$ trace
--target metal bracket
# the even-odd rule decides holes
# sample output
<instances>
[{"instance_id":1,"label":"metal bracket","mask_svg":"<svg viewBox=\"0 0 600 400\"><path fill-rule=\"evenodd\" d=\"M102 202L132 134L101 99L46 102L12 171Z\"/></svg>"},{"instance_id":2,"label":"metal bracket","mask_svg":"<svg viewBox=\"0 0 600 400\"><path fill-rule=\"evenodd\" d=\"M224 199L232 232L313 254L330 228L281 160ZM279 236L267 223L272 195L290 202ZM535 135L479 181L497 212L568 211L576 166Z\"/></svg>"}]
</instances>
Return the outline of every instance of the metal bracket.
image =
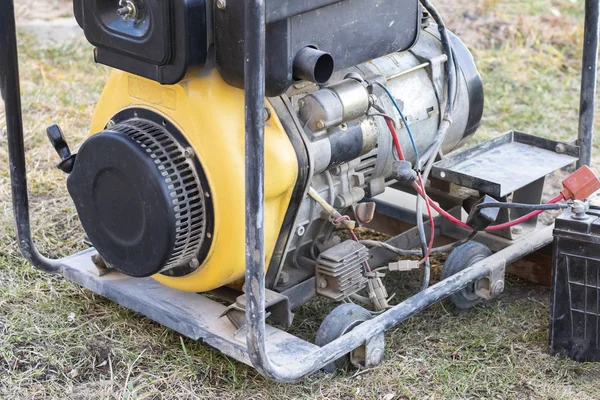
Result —
<instances>
[{"instance_id":1,"label":"metal bracket","mask_svg":"<svg viewBox=\"0 0 600 400\"><path fill-rule=\"evenodd\" d=\"M353 366L360 368L371 368L380 365L384 359L385 349L385 343L384 334L378 334L368 339L364 345L359 347L350 353L350 361Z\"/></svg>"},{"instance_id":2,"label":"metal bracket","mask_svg":"<svg viewBox=\"0 0 600 400\"><path fill-rule=\"evenodd\" d=\"M288 297L279 293L266 289L265 290L265 306L266 318L268 318L275 323L285 329L288 329L292 324L294 316L291 310L290 302ZM236 328L241 329L245 326L246 300L246 294L242 294L237 298L235 303L230 305L223 313L222 316L227 316L228 318Z\"/></svg>"},{"instance_id":3,"label":"metal bracket","mask_svg":"<svg viewBox=\"0 0 600 400\"><path fill-rule=\"evenodd\" d=\"M505 287L505 280L506 262L505 262L490 270L489 276L483 277L475 282L475 293L480 297L486 300L490 300L492 298L497 296L503 292Z\"/></svg>"}]
</instances>

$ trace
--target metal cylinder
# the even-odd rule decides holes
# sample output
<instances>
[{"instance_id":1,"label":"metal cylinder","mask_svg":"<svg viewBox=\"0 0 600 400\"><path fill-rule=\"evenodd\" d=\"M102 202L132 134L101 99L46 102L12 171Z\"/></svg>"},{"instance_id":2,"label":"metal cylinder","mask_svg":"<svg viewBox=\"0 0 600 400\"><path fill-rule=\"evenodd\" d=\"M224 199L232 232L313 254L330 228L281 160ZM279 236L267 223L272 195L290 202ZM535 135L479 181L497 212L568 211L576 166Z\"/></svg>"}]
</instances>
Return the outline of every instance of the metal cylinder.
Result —
<instances>
[{"instance_id":1,"label":"metal cylinder","mask_svg":"<svg viewBox=\"0 0 600 400\"><path fill-rule=\"evenodd\" d=\"M294 60L293 67L293 75L295 79L304 80L320 84L326 83L332 76L334 69L334 59L330 54L311 47L305 47L298 52Z\"/></svg>"}]
</instances>

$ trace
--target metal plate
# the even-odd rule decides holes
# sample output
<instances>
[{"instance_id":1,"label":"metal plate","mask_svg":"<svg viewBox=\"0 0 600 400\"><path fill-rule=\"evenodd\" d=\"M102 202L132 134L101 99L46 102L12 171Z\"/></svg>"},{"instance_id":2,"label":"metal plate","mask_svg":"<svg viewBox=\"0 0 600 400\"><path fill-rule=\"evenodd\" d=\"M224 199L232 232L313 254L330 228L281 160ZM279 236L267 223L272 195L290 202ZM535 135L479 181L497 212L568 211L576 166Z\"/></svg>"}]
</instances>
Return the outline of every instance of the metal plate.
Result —
<instances>
[{"instance_id":1,"label":"metal plate","mask_svg":"<svg viewBox=\"0 0 600 400\"><path fill-rule=\"evenodd\" d=\"M91 249L62 260L64 277L80 285L129 309L139 313L193 340L201 340L231 357L252 367L247 351L245 332L237 330L228 318L222 316L227 307L198 294L179 291L163 285L151 278L132 278L115 271L100 278L90 256L96 254L95 250ZM308 354L319 347L271 326L267 325L265 333L269 357L277 364L284 365L299 354Z\"/></svg>"},{"instance_id":2,"label":"metal plate","mask_svg":"<svg viewBox=\"0 0 600 400\"><path fill-rule=\"evenodd\" d=\"M436 163L432 171L432 177L476 190L495 197L504 197L559 169L576 162L579 157L579 147L514 131L483 143L471 149L451 155L447 158Z\"/></svg>"}]
</instances>

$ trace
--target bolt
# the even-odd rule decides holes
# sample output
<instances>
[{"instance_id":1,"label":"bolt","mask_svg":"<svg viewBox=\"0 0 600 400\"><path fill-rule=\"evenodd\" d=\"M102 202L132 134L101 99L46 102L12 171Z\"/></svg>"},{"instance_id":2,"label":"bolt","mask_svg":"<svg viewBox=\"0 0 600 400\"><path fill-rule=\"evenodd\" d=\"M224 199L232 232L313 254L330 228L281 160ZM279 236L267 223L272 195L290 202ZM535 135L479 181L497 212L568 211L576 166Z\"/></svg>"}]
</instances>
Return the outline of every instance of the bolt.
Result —
<instances>
[{"instance_id":1,"label":"bolt","mask_svg":"<svg viewBox=\"0 0 600 400\"><path fill-rule=\"evenodd\" d=\"M517 225L511 228L511 233L515 235L520 235L522 234L524 230L522 226L521 225Z\"/></svg>"},{"instance_id":2,"label":"bolt","mask_svg":"<svg viewBox=\"0 0 600 400\"><path fill-rule=\"evenodd\" d=\"M106 125L106 129L111 129L115 127L116 125L115 121L111 120L109 120Z\"/></svg>"},{"instance_id":3,"label":"bolt","mask_svg":"<svg viewBox=\"0 0 600 400\"><path fill-rule=\"evenodd\" d=\"M189 147L184 150L184 156L188 159L193 158L195 154L194 150L190 147Z\"/></svg>"},{"instance_id":4,"label":"bolt","mask_svg":"<svg viewBox=\"0 0 600 400\"><path fill-rule=\"evenodd\" d=\"M585 202L579 200L575 200L572 206L573 218L581 220L587 219L587 212L589 209L589 204Z\"/></svg>"},{"instance_id":5,"label":"bolt","mask_svg":"<svg viewBox=\"0 0 600 400\"><path fill-rule=\"evenodd\" d=\"M504 291L505 287L505 284L503 280L499 280L493 284L490 295L493 296L499 295L500 294Z\"/></svg>"},{"instance_id":6,"label":"bolt","mask_svg":"<svg viewBox=\"0 0 600 400\"><path fill-rule=\"evenodd\" d=\"M194 257L190 260L189 265L192 269L197 269L200 265L200 263L198 259Z\"/></svg>"},{"instance_id":7,"label":"bolt","mask_svg":"<svg viewBox=\"0 0 600 400\"><path fill-rule=\"evenodd\" d=\"M325 121L321 120L319 120L316 125L318 129L325 129L326 126Z\"/></svg>"},{"instance_id":8,"label":"bolt","mask_svg":"<svg viewBox=\"0 0 600 400\"><path fill-rule=\"evenodd\" d=\"M565 145L561 143L556 145L555 151L560 154L567 152L565 151L567 150Z\"/></svg>"},{"instance_id":9,"label":"bolt","mask_svg":"<svg viewBox=\"0 0 600 400\"><path fill-rule=\"evenodd\" d=\"M121 17L126 23L137 18L138 12L136 7L134 3L130 0L120 0L119 4L119 8L117 10L117 15Z\"/></svg>"},{"instance_id":10,"label":"bolt","mask_svg":"<svg viewBox=\"0 0 600 400\"><path fill-rule=\"evenodd\" d=\"M319 287L320 289L324 289L327 288L328 284L327 280L324 278L320 278L319 283Z\"/></svg>"},{"instance_id":11,"label":"bolt","mask_svg":"<svg viewBox=\"0 0 600 400\"><path fill-rule=\"evenodd\" d=\"M277 286L286 286L289 284L290 280L290 277L288 272L282 271L278 277Z\"/></svg>"},{"instance_id":12,"label":"bolt","mask_svg":"<svg viewBox=\"0 0 600 400\"><path fill-rule=\"evenodd\" d=\"M298 99L298 106L299 108L303 108L305 105L305 101L304 99L300 99L299 101Z\"/></svg>"},{"instance_id":13,"label":"bolt","mask_svg":"<svg viewBox=\"0 0 600 400\"><path fill-rule=\"evenodd\" d=\"M227 4L226 0L217 0L216 5L217 3L217 8L221 9L222 10L226 9Z\"/></svg>"},{"instance_id":14,"label":"bolt","mask_svg":"<svg viewBox=\"0 0 600 400\"><path fill-rule=\"evenodd\" d=\"M348 130L348 126L347 123L343 123L340 125L340 129L343 131L347 131Z\"/></svg>"},{"instance_id":15,"label":"bolt","mask_svg":"<svg viewBox=\"0 0 600 400\"><path fill-rule=\"evenodd\" d=\"M306 230L304 226L300 226L297 228L297 232L296 232L299 237L301 237L305 234Z\"/></svg>"}]
</instances>

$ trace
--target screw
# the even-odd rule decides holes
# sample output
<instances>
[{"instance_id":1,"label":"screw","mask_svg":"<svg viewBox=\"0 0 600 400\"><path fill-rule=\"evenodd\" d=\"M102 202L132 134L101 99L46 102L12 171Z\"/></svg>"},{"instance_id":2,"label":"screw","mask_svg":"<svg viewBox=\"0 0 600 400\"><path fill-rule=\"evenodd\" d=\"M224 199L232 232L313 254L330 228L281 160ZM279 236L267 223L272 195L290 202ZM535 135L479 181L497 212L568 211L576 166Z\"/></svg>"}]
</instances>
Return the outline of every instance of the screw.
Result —
<instances>
[{"instance_id":1,"label":"screw","mask_svg":"<svg viewBox=\"0 0 600 400\"><path fill-rule=\"evenodd\" d=\"M134 3L130 0L121 0L119 3L119 7L117 10L117 15L121 17L125 22L129 22L130 20L134 20L137 16L138 12L136 7Z\"/></svg>"},{"instance_id":2,"label":"screw","mask_svg":"<svg viewBox=\"0 0 600 400\"><path fill-rule=\"evenodd\" d=\"M556 145L555 151L560 154L567 152L565 151L567 150L565 145L561 143Z\"/></svg>"},{"instance_id":3,"label":"screw","mask_svg":"<svg viewBox=\"0 0 600 400\"><path fill-rule=\"evenodd\" d=\"M186 148L184 152L184 156L189 159L194 157L195 153L193 149L189 147L187 148Z\"/></svg>"},{"instance_id":4,"label":"screw","mask_svg":"<svg viewBox=\"0 0 600 400\"><path fill-rule=\"evenodd\" d=\"M278 279L277 286L286 286L288 285L290 281L290 277L288 273L284 271L282 271L279 276Z\"/></svg>"},{"instance_id":5,"label":"screw","mask_svg":"<svg viewBox=\"0 0 600 400\"><path fill-rule=\"evenodd\" d=\"M297 235L301 237L302 236L305 234L306 230L304 226L299 226L297 229Z\"/></svg>"},{"instance_id":6,"label":"screw","mask_svg":"<svg viewBox=\"0 0 600 400\"><path fill-rule=\"evenodd\" d=\"M192 269L197 269L200 265L199 260L195 257L190 260L189 265Z\"/></svg>"},{"instance_id":7,"label":"screw","mask_svg":"<svg viewBox=\"0 0 600 400\"><path fill-rule=\"evenodd\" d=\"M505 285L504 281L503 280L499 280L493 284L490 295L493 296L495 296L500 294L504 291Z\"/></svg>"},{"instance_id":8,"label":"screw","mask_svg":"<svg viewBox=\"0 0 600 400\"><path fill-rule=\"evenodd\" d=\"M218 8L222 10L226 9L227 4L226 1L227 0L217 0L217 2L216 3Z\"/></svg>"},{"instance_id":9,"label":"screw","mask_svg":"<svg viewBox=\"0 0 600 400\"><path fill-rule=\"evenodd\" d=\"M106 129L111 129L115 127L116 125L115 121L111 120L109 120L106 125Z\"/></svg>"},{"instance_id":10,"label":"screw","mask_svg":"<svg viewBox=\"0 0 600 400\"><path fill-rule=\"evenodd\" d=\"M522 226L521 225L517 225L511 228L511 233L517 235L518 235L522 234L524 230Z\"/></svg>"},{"instance_id":11,"label":"screw","mask_svg":"<svg viewBox=\"0 0 600 400\"><path fill-rule=\"evenodd\" d=\"M319 287L320 289L324 289L327 288L328 284L327 280L325 278L321 278L319 281Z\"/></svg>"},{"instance_id":12,"label":"screw","mask_svg":"<svg viewBox=\"0 0 600 400\"><path fill-rule=\"evenodd\" d=\"M319 120L316 125L318 129L325 129L326 126L325 121L321 120Z\"/></svg>"},{"instance_id":13,"label":"screw","mask_svg":"<svg viewBox=\"0 0 600 400\"><path fill-rule=\"evenodd\" d=\"M299 108L303 108L305 105L305 101L304 99L300 99L298 102L298 106Z\"/></svg>"},{"instance_id":14,"label":"screw","mask_svg":"<svg viewBox=\"0 0 600 400\"><path fill-rule=\"evenodd\" d=\"M348 130L348 126L347 123L343 123L340 125L340 129L343 131L347 131Z\"/></svg>"}]
</instances>

